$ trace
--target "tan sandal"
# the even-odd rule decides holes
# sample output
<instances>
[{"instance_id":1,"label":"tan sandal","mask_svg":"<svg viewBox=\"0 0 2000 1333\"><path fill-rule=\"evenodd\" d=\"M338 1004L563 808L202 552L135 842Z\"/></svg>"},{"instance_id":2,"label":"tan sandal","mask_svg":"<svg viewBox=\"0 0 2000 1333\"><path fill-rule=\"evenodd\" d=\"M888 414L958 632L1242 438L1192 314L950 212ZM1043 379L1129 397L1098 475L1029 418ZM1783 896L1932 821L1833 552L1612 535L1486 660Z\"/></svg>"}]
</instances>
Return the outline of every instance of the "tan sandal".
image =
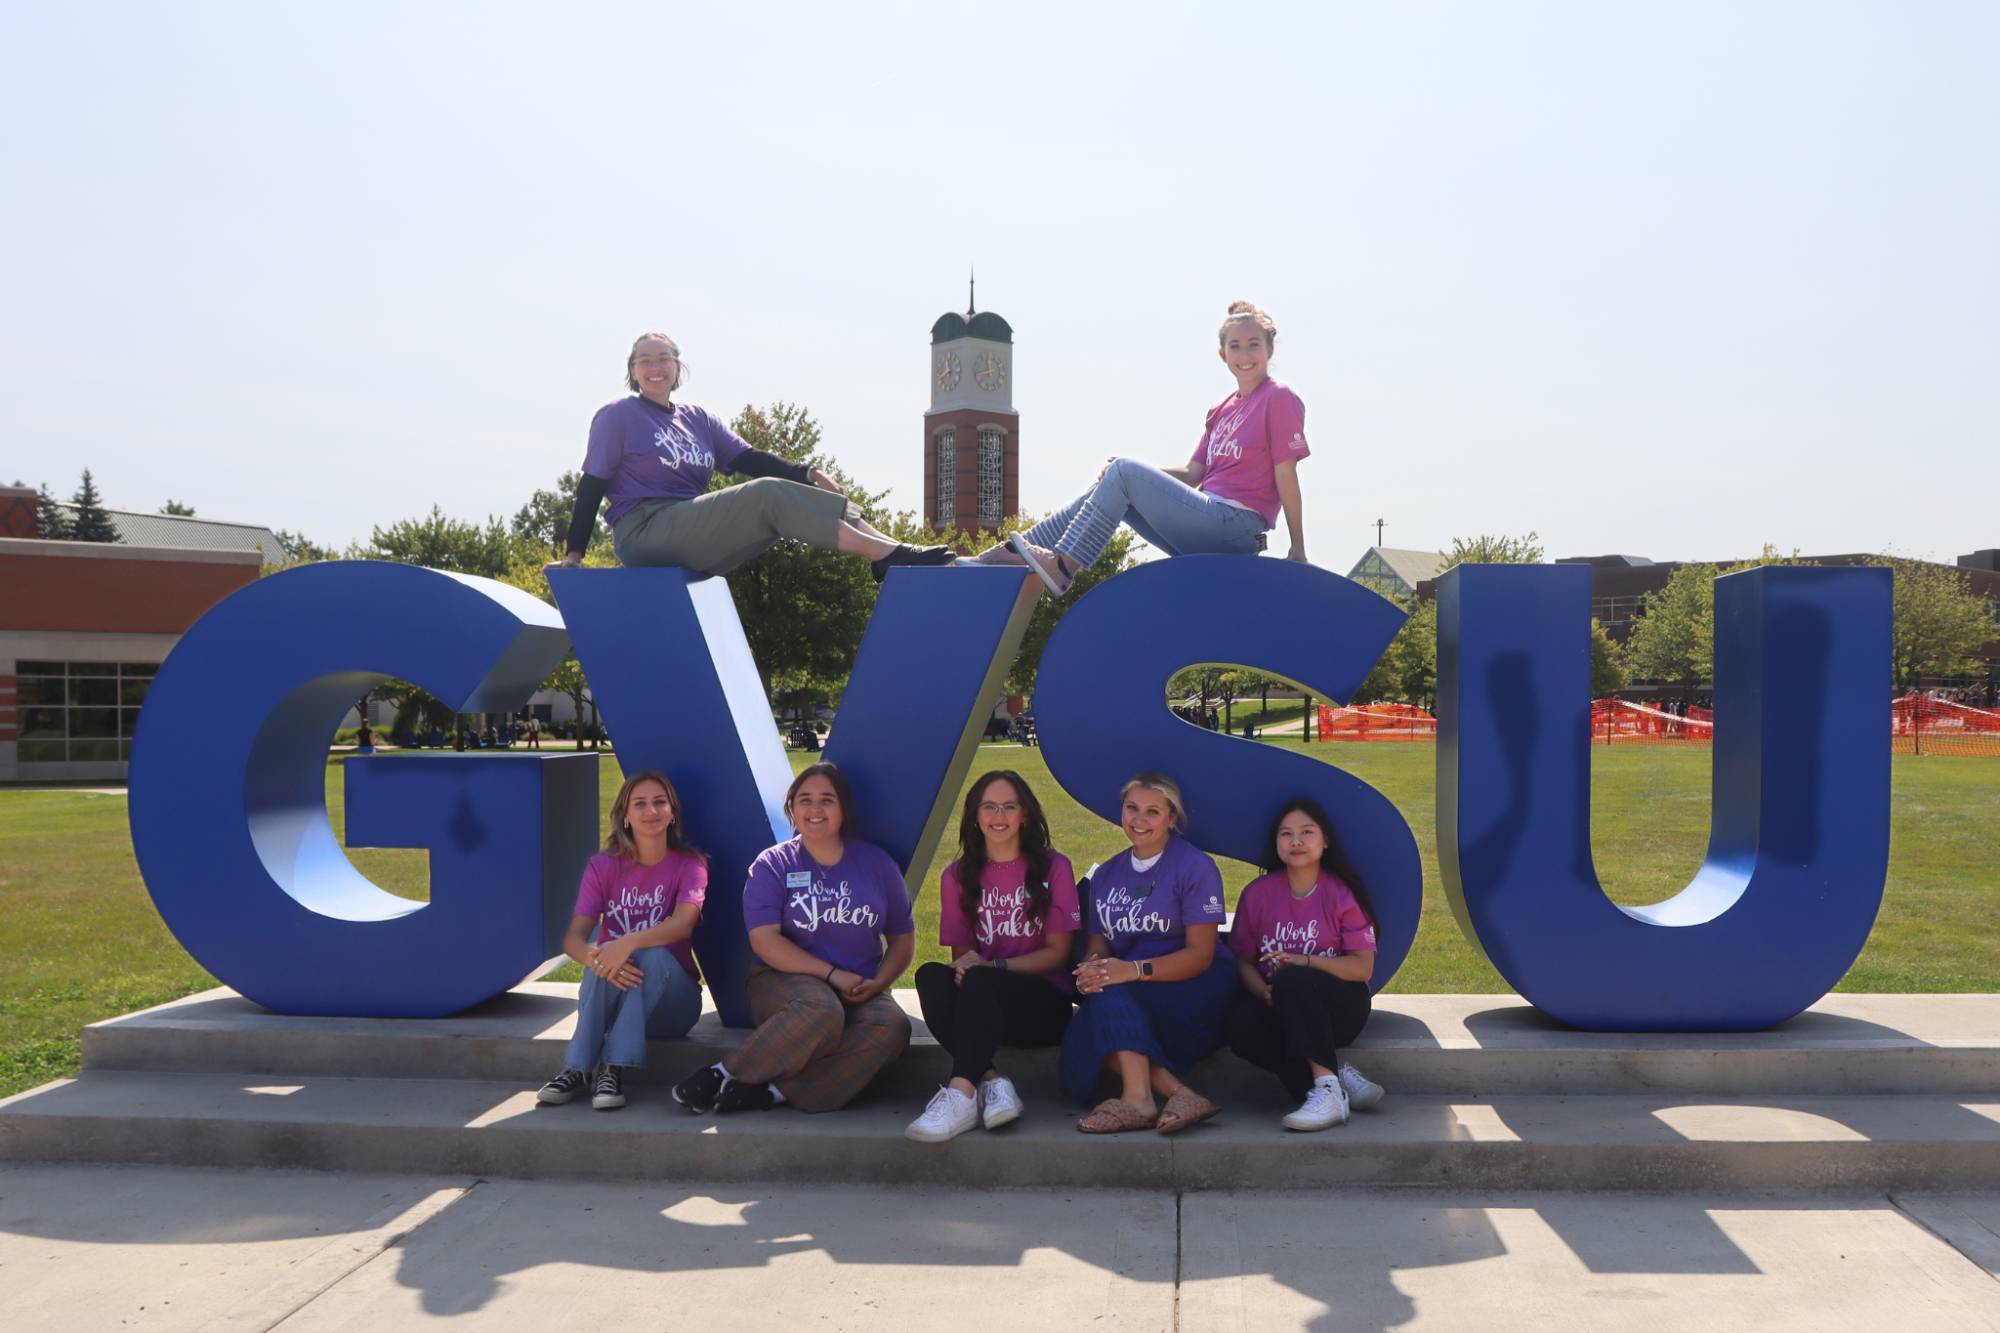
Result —
<instances>
[{"instance_id":1,"label":"tan sandal","mask_svg":"<svg viewBox=\"0 0 2000 1333\"><path fill-rule=\"evenodd\" d=\"M1130 1103L1115 1098L1103 1101L1077 1122L1076 1128L1081 1132L1089 1134L1110 1134L1154 1128L1157 1117Z\"/></svg>"},{"instance_id":2,"label":"tan sandal","mask_svg":"<svg viewBox=\"0 0 2000 1333\"><path fill-rule=\"evenodd\" d=\"M1204 1121L1218 1114L1222 1108L1184 1085L1169 1097L1154 1126L1159 1134L1172 1134Z\"/></svg>"}]
</instances>

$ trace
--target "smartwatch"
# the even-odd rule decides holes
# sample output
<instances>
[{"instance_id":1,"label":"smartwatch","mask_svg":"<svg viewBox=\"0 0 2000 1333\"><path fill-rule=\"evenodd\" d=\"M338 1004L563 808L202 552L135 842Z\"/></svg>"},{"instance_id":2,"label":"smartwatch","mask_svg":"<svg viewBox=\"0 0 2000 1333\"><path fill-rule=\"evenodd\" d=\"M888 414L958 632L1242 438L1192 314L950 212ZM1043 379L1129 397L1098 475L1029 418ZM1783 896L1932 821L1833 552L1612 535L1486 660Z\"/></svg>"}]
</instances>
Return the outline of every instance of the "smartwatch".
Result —
<instances>
[{"instance_id":1,"label":"smartwatch","mask_svg":"<svg viewBox=\"0 0 2000 1333\"><path fill-rule=\"evenodd\" d=\"M1154 974L1154 966L1152 961L1146 960L1137 962L1138 973L1136 978L1141 981L1147 981L1152 979Z\"/></svg>"}]
</instances>

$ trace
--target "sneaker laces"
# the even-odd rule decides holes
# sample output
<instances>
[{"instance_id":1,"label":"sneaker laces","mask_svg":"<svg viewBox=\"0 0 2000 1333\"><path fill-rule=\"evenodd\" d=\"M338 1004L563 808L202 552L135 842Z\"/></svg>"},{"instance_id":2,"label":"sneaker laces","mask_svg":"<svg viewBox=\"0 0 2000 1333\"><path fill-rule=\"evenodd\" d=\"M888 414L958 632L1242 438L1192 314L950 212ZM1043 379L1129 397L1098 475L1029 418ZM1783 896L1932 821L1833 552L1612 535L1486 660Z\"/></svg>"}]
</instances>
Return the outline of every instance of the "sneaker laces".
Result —
<instances>
[{"instance_id":1,"label":"sneaker laces","mask_svg":"<svg viewBox=\"0 0 2000 1333\"><path fill-rule=\"evenodd\" d=\"M1323 1114L1331 1109L1330 1105L1337 1097L1337 1088L1324 1083L1315 1083L1307 1095L1304 1106L1300 1108L1309 1114Z\"/></svg>"},{"instance_id":2,"label":"sneaker laces","mask_svg":"<svg viewBox=\"0 0 2000 1333\"><path fill-rule=\"evenodd\" d=\"M927 1118L933 1115L944 1116L948 1115L952 1104L950 1099L954 1091L947 1086L941 1086L936 1094L931 1098L922 1115Z\"/></svg>"}]
</instances>

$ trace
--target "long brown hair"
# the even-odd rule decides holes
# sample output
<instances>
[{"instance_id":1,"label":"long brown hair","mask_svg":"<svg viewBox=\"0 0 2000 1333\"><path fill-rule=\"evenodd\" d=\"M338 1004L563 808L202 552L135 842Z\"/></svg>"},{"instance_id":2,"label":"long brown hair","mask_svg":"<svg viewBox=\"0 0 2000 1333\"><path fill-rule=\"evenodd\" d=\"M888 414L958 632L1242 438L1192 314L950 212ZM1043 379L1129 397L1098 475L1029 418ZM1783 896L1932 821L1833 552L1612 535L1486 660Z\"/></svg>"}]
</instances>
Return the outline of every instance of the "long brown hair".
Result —
<instances>
[{"instance_id":1,"label":"long brown hair","mask_svg":"<svg viewBox=\"0 0 2000 1333\"><path fill-rule=\"evenodd\" d=\"M683 808L676 789L664 774L655 770L646 770L628 776L614 798L609 814L609 831L603 851L624 860L637 861L638 847L630 831L627 815L632 793L639 784L650 781L661 785L669 800L672 819L666 831L668 851L693 856L705 865L707 861L705 854L686 841L683 832Z\"/></svg>"},{"instance_id":2,"label":"long brown hair","mask_svg":"<svg viewBox=\"0 0 2000 1333\"><path fill-rule=\"evenodd\" d=\"M987 861L985 835L979 824L979 808L987 788L997 780L1011 783L1018 796L1024 818L1020 834L1021 850L1026 863L1025 885L1030 920L1043 924L1052 895L1048 883L1052 862L1049 824L1040 802L1023 778L1012 770L992 770L980 776L970 788L965 800L959 830L961 853L956 865L961 894L961 906L966 922L975 924L982 895L980 878Z\"/></svg>"}]
</instances>

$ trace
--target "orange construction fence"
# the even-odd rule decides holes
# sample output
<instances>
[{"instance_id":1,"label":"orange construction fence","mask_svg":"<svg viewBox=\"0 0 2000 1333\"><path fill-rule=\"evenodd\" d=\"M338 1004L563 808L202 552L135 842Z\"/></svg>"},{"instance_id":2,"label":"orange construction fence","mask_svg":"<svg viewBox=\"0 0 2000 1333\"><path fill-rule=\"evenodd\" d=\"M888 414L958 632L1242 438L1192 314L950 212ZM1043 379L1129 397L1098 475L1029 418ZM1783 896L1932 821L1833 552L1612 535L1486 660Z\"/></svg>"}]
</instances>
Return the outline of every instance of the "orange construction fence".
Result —
<instances>
[{"instance_id":1,"label":"orange construction fence","mask_svg":"<svg viewBox=\"0 0 2000 1333\"><path fill-rule=\"evenodd\" d=\"M1592 743L1643 743L1660 744L1681 743L1712 744L1714 727L1712 710L1691 706L1683 713L1674 709L1664 709L1611 697L1593 700L1591 718Z\"/></svg>"},{"instance_id":2,"label":"orange construction fence","mask_svg":"<svg viewBox=\"0 0 2000 1333\"><path fill-rule=\"evenodd\" d=\"M1354 741L1435 741L1437 737L1437 721L1432 714L1416 706L1396 703L1375 703L1351 707L1318 706L1318 739Z\"/></svg>"},{"instance_id":3,"label":"orange construction fence","mask_svg":"<svg viewBox=\"0 0 2000 1333\"><path fill-rule=\"evenodd\" d=\"M1979 708L1943 698L1911 692L1895 700L1892 707L1892 754L1939 754L2000 755L2000 711Z\"/></svg>"}]
</instances>

